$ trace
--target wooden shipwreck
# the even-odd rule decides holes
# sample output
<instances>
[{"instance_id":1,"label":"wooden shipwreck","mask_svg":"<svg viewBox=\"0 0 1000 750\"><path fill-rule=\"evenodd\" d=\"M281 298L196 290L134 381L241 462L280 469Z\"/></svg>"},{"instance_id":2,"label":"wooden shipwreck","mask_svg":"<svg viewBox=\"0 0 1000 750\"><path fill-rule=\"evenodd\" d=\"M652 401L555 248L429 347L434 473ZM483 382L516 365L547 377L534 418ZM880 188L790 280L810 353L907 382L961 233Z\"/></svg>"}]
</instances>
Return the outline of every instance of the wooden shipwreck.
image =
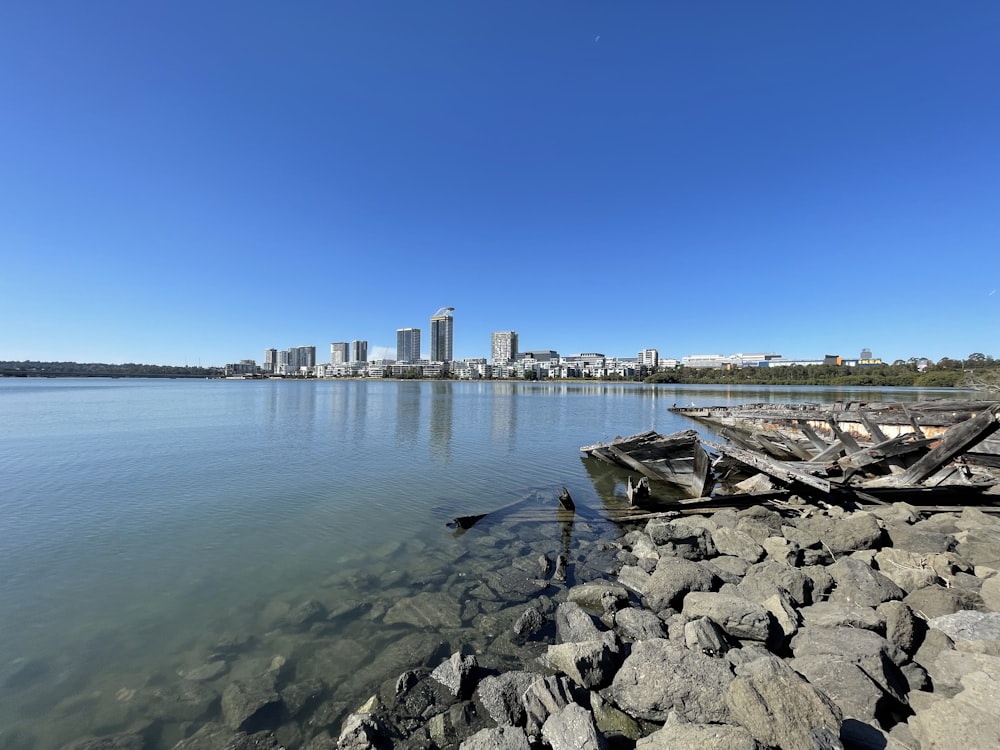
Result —
<instances>
[{"instance_id":1,"label":"wooden shipwreck","mask_svg":"<svg viewBox=\"0 0 1000 750\"><path fill-rule=\"evenodd\" d=\"M636 483L629 475L627 491L629 503L637 506L650 498L657 483L668 483L688 497L672 501L671 508L678 512L697 512L698 508L735 506L766 502L779 505L797 497L799 502L830 502L868 505L903 500L931 509L944 509L975 502L988 511L1000 509L1000 402L943 400L910 404L850 402L831 404L755 404L719 407L674 408L670 411L710 424L725 442L702 440L694 429L664 436L652 431L580 448L585 454L640 474Z\"/></svg>"},{"instance_id":2,"label":"wooden shipwreck","mask_svg":"<svg viewBox=\"0 0 1000 750\"><path fill-rule=\"evenodd\" d=\"M584 446L580 450L591 457L638 472L642 477L635 486L630 483L629 500L650 495L649 481L665 483L677 488L688 497L702 497L707 489L711 491L710 476L711 460L695 430L686 430L664 436L654 431L649 431L626 437L616 437L613 441Z\"/></svg>"},{"instance_id":3,"label":"wooden shipwreck","mask_svg":"<svg viewBox=\"0 0 1000 750\"><path fill-rule=\"evenodd\" d=\"M832 404L756 404L721 407L675 408L671 411L711 424L729 443L705 443L738 473L749 470L765 475L773 484L809 494L845 496L864 502L878 502L880 498L906 497L911 502L919 496L941 498L947 494L967 496L995 490L1000 481L1000 443L995 436L1000 428L1000 402L944 400L911 404L848 402Z\"/></svg>"}]
</instances>

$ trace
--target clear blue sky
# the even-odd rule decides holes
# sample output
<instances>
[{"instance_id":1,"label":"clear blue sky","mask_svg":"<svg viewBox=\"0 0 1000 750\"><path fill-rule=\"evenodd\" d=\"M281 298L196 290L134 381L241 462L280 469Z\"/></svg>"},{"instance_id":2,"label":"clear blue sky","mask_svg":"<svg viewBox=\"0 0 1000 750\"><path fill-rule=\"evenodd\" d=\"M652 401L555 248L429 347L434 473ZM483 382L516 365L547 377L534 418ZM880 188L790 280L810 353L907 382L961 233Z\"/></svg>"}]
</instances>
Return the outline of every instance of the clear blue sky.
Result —
<instances>
[{"instance_id":1,"label":"clear blue sky","mask_svg":"<svg viewBox=\"0 0 1000 750\"><path fill-rule=\"evenodd\" d=\"M883 359L1000 354L1000 4L991 2L515 2L36 1L6 3L0 11L0 358L210 365L263 356L264 348L314 344L325 360L331 341L368 339L370 350L394 349L396 328L421 327L440 306L455 307L455 357L488 356L490 331L516 329L522 348L630 356L652 346L665 355L774 351L791 357L856 356L866 346Z\"/></svg>"}]
</instances>

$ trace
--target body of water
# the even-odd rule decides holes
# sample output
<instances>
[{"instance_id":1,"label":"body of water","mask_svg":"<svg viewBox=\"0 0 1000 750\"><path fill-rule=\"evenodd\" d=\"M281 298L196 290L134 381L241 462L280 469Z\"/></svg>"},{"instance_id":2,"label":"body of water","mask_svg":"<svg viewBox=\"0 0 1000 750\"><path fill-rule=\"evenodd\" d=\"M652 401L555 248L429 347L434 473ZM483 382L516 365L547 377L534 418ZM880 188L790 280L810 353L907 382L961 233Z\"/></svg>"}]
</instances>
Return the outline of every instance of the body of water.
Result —
<instances>
[{"instance_id":1,"label":"body of water","mask_svg":"<svg viewBox=\"0 0 1000 750\"><path fill-rule=\"evenodd\" d=\"M135 730L166 749L207 721L219 721L219 695L229 681L273 668L322 689L321 705L283 738L289 746L308 739L310 728L332 727L392 669L430 657L419 650L433 647L445 655L467 640L502 662L504 651L487 631L503 627L501 614L538 593L515 582L528 579L539 555L595 553L619 532L604 514L623 502L625 475L581 460L579 446L651 429L666 433L699 425L668 413L669 406L770 401L829 401L839 398L910 401L956 395L954 391L676 386L501 382L80 380L1 379L0 398L0 748L51 749L84 737ZM554 495L566 485L579 507L572 523L558 513ZM447 520L475 513L491 514L464 535L447 528Z\"/></svg>"}]
</instances>

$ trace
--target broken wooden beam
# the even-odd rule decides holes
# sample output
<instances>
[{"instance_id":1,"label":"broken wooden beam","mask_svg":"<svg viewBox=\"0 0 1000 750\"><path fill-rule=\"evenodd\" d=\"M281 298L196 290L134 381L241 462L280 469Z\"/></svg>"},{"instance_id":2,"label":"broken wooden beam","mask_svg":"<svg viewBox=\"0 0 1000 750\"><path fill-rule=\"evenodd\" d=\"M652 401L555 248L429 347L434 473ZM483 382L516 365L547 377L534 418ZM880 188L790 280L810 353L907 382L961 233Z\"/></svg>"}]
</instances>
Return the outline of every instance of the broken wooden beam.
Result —
<instances>
[{"instance_id":1,"label":"broken wooden beam","mask_svg":"<svg viewBox=\"0 0 1000 750\"><path fill-rule=\"evenodd\" d=\"M740 448L725 446L711 442L705 440L705 444L717 451L770 476L785 484L796 482L801 483L828 494L831 490L831 484L829 480L820 478L789 465Z\"/></svg>"},{"instance_id":2,"label":"broken wooden beam","mask_svg":"<svg viewBox=\"0 0 1000 750\"><path fill-rule=\"evenodd\" d=\"M908 433L897 437L886 440L876 445L864 448L838 459L836 463L844 470L851 468L858 469L885 461L888 459L905 455L927 449L932 441L927 439L917 440L913 434Z\"/></svg>"},{"instance_id":3,"label":"broken wooden beam","mask_svg":"<svg viewBox=\"0 0 1000 750\"><path fill-rule=\"evenodd\" d=\"M998 407L994 407L950 428L943 434L934 448L903 473L887 478L880 486L899 487L917 484L931 475L952 459L982 441L1000 428L997 416Z\"/></svg>"}]
</instances>

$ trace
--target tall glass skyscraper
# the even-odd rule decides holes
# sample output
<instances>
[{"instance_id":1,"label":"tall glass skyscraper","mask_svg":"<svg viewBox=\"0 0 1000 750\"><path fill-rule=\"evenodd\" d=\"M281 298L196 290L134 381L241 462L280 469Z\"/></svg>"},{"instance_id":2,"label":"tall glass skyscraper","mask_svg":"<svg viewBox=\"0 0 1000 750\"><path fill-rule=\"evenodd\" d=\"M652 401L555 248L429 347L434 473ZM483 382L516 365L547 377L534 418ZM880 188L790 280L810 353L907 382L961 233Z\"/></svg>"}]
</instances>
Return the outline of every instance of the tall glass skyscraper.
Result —
<instances>
[{"instance_id":1,"label":"tall glass skyscraper","mask_svg":"<svg viewBox=\"0 0 1000 750\"><path fill-rule=\"evenodd\" d=\"M449 362L453 359L453 320L452 313L455 309L451 307L441 307L430 319L430 361Z\"/></svg>"},{"instance_id":2,"label":"tall glass skyscraper","mask_svg":"<svg viewBox=\"0 0 1000 750\"><path fill-rule=\"evenodd\" d=\"M401 362L414 362L420 359L420 349L421 345L420 336L420 329L416 328L403 328L397 330L397 342L396 361Z\"/></svg>"}]
</instances>

